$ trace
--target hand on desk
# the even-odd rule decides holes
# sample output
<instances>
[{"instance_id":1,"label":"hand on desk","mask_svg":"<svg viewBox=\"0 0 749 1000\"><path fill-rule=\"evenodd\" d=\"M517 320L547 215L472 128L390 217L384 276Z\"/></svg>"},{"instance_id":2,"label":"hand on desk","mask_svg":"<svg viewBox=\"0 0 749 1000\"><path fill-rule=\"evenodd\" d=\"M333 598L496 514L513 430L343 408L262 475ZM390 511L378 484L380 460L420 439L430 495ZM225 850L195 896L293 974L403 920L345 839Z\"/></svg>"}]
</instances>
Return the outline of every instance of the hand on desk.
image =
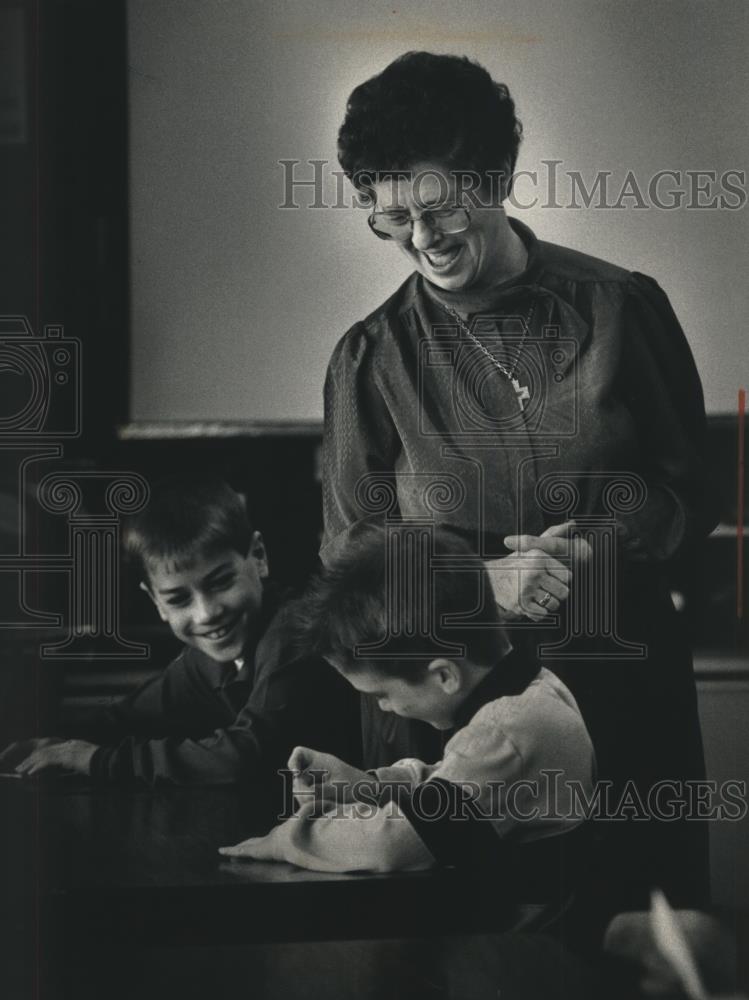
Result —
<instances>
[{"instance_id":1,"label":"hand on desk","mask_svg":"<svg viewBox=\"0 0 749 1000\"><path fill-rule=\"evenodd\" d=\"M560 560L572 561L573 567L587 561L591 554L590 546L583 538L570 535L575 526L574 520L547 528L540 536L528 535L507 536L504 541L511 555L486 563L496 601L509 621L526 617L539 623L548 615L555 613L568 598L573 571Z\"/></svg>"},{"instance_id":2,"label":"hand on desk","mask_svg":"<svg viewBox=\"0 0 749 1000\"><path fill-rule=\"evenodd\" d=\"M219 854L226 857L241 858L256 860L298 863L298 859L292 849L293 834L296 826L299 822L312 817L316 810L315 802L308 802L299 807L294 816L277 826L264 836L250 838L232 846L219 848Z\"/></svg>"},{"instance_id":3,"label":"hand on desk","mask_svg":"<svg viewBox=\"0 0 749 1000\"><path fill-rule=\"evenodd\" d=\"M92 757L99 747L83 740L64 740L54 737L32 739L11 744L0 755L0 770L12 770L24 777L30 777L50 769L66 770L89 776Z\"/></svg>"}]
</instances>

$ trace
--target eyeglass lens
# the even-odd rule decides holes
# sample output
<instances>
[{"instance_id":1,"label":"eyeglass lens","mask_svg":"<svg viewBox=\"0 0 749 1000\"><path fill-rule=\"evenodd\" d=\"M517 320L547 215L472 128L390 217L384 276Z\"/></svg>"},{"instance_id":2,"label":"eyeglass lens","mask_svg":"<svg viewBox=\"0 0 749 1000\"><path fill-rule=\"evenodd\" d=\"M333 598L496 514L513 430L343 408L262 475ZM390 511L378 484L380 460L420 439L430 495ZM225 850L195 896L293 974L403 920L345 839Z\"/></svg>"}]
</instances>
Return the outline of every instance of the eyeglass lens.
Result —
<instances>
[{"instance_id":1,"label":"eyeglass lens","mask_svg":"<svg viewBox=\"0 0 749 1000\"><path fill-rule=\"evenodd\" d=\"M453 234L465 230L469 224L469 215L467 209L458 208L427 210L423 211L418 218L432 229L447 234ZM375 212L370 217L370 224L376 233L384 235L394 239L406 240L410 238L414 220L407 213Z\"/></svg>"}]
</instances>

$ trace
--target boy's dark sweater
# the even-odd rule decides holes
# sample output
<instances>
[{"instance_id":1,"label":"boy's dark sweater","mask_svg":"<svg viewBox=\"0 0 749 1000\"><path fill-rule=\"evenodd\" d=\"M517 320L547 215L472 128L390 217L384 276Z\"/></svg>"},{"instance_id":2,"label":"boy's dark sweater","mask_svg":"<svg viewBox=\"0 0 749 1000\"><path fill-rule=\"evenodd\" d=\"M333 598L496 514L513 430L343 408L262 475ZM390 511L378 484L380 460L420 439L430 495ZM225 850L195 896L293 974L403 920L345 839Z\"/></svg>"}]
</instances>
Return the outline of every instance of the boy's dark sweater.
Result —
<instances>
[{"instance_id":1,"label":"boy's dark sweater","mask_svg":"<svg viewBox=\"0 0 749 1000\"><path fill-rule=\"evenodd\" d=\"M91 775L94 780L165 782L187 785L216 785L264 777L284 766L294 745L309 745L350 761L361 757L358 697L354 690L325 660L300 657L289 640L289 605L273 614L276 602L267 594L263 610L264 628L259 640L245 650L243 666L239 672L235 663L219 663L197 649L186 646L161 675L106 710L104 717L96 721L104 726L110 745L99 747L91 762Z\"/></svg>"}]
</instances>

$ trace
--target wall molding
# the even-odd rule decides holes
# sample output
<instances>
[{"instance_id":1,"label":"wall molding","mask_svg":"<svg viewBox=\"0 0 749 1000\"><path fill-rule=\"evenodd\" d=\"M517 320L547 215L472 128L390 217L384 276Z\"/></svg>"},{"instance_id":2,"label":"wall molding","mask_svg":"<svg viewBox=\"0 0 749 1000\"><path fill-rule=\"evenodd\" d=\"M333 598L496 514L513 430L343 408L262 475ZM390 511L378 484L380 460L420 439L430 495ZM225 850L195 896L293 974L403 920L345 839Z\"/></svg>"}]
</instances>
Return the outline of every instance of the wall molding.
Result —
<instances>
[{"instance_id":1,"label":"wall molding","mask_svg":"<svg viewBox=\"0 0 749 1000\"><path fill-rule=\"evenodd\" d=\"M145 440L171 440L279 437L322 437L323 425L322 420L292 421L252 421L192 420L190 421L145 421L131 422L117 428L117 438L122 441Z\"/></svg>"}]
</instances>

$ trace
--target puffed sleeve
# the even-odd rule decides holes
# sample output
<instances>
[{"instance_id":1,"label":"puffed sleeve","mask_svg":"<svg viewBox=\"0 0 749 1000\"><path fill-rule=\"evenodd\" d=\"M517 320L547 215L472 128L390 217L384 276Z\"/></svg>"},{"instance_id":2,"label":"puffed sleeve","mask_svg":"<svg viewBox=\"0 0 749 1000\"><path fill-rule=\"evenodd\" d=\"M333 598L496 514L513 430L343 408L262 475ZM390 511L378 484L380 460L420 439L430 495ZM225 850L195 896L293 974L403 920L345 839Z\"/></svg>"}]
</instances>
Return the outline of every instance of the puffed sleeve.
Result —
<instances>
[{"instance_id":1,"label":"puffed sleeve","mask_svg":"<svg viewBox=\"0 0 749 1000\"><path fill-rule=\"evenodd\" d=\"M624 308L624 339L620 377L620 392L633 419L642 461L641 471L648 488L647 500L642 510L621 517L625 548L636 558L666 560L673 556L685 545L709 533L717 519L705 467L706 422L702 387L687 340L666 295L652 278L635 272L632 276Z\"/></svg>"},{"instance_id":2,"label":"puffed sleeve","mask_svg":"<svg viewBox=\"0 0 749 1000\"><path fill-rule=\"evenodd\" d=\"M324 426L322 470L323 490L324 537L320 555L323 560L347 540L358 523L371 520L356 501L356 488L360 478L370 472L392 471L400 443L393 421L379 388L373 356L374 346L364 325L356 324L336 346L327 371L324 394Z\"/></svg>"}]
</instances>

